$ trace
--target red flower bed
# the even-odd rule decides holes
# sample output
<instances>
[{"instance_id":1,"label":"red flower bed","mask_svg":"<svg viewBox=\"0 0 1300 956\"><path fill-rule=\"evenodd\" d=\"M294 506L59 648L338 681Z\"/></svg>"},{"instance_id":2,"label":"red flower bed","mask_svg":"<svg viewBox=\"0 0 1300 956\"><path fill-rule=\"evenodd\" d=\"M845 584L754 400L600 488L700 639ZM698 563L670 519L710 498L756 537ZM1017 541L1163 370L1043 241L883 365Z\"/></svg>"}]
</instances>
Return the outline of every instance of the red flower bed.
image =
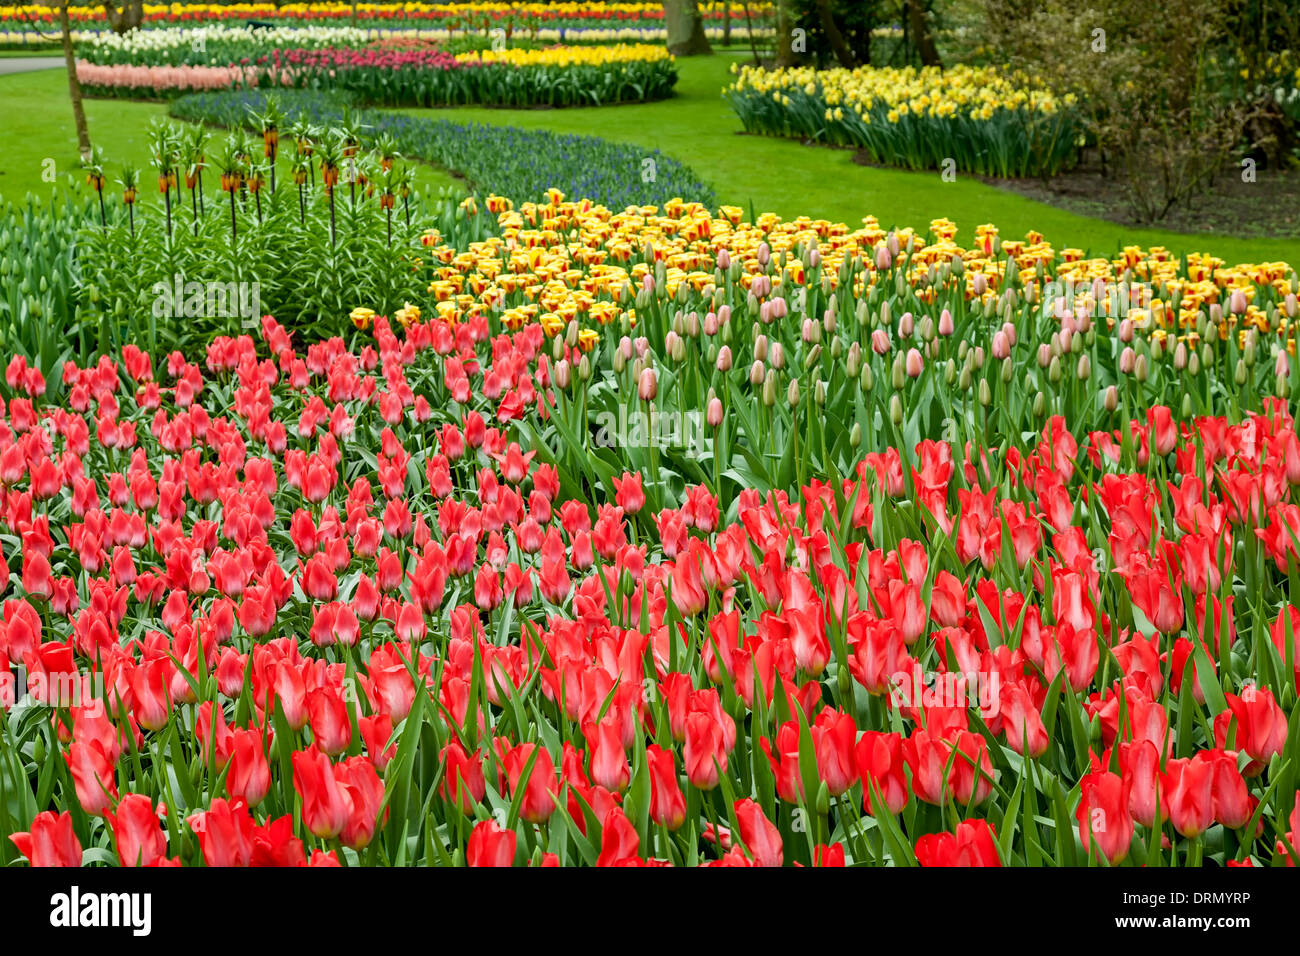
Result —
<instances>
[{"instance_id":1,"label":"red flower bed","mask_svg":"<svg viewBox=\"0 0 1300 956\"><path fill-rule=\"evenodd\" d=\"M259 337L215 340L201 366L176 353L157 366L136 348L63 373L64 399L50 403L40 374L12 360L0 444L5 557L13 570L0 625L0 673L10 706L28 709L1 773L38 780L46 803L6 837L35 865L78 865L89 847L110 847L122 864L287 865L412 861L411 836L425 863L652 865L996 864L1201 858L1206 832L1217 827L1229 863L1293 856L1300 819L1265 797L1280 779L1300 661L1295 645L1300 613L1284 603L1260 618L1261 582L1296 576L1300 447L1289 411L1275 399L1236 425L1215 417L1179 425L1159 406L1127 432L1074 435L1061 417L1006 453L925 441L913 450L867 454L848 478L812 477L796 496L750 488L721 504L704 485L688 485L676 506L648 515L642 475L626 472L604 488L566 488L544 439L553 401L548 344L539 324L494 337L484 316L460 325L416 321L400 336L378 319L372 343L350 350L339 338L296 350L288 332L267 316ZM1135 448L1137 470L1117 466ZM1099 528L1110 547L1088 548Z\"/></svg>"}]
</instances>

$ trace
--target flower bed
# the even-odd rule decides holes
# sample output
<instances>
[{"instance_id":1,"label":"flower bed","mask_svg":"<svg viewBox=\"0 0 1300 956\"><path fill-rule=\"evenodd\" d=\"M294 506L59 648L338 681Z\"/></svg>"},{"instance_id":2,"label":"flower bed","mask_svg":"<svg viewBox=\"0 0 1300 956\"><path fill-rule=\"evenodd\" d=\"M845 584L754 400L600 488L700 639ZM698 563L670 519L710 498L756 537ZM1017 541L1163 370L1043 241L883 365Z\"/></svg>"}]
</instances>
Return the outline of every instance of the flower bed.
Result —
<instances>
[{"instance_id":1,"label":"flower bed","mask_svg":"<svg viewBox=\"0 0 1300 956\"><path fill-rule=\"evenodd\" d=\"M849 145L864 149L873 162L913 169L943 169L950 160L953 169L995 176L1050 175L1074 164L1082 133L1069 101L1059 102L1050 94L993 69L959 65L949 69L873 68L819 70L802 68L768 71L748 66L737 69L737 80L724 92L748 132L804 138L833 145Z\"/></svg>"},{"instance_id":2,"label":"flower bed","mask_svg":"<svg viewBox=\"0 0 1300 956\"><path fill-rule=\"evenodd\" d=\"M145 23L196 23L250 20L266 21L285 20L353 20L392 22L482 21L555 23L577 26L592 24L662 22L664 9L660 3L606 3L596 0L589 2L543 3L344 3L214 3L144 4ZM0 21L55 23L58 16L47 6L29 5L0 8ZM105 23L107 18L101 5L70 5L70 17L76 23ZM705 22L722 20L727 15L722 3L705 2L699 5ZM751 16L770 18L773 12L772 3L751 3ZM732 21L743 19L743 12L732 10Z\"/></svg>"},{"instance_id":3,"label":"flower bed","mask_svg":"<svg viewBox=\"0 0 1300 956\"><path fill-rule=\"evenodd\" d=\"M517 207L489 196L497 234L463 248L433 242L430 297L383 318L358 302L350 336L305 345L272 318L197 355L148 356L132 345L87 367L69 361L54 387L18 357L9 363L0 458L12 583L0 628L0 661L11 695L0 774L26 796L0 818L0 862L145 864L802 865L1257 865L1296 863L1300 825L1290 753L1297 718L1300 442L1291 410L1297 277L1286 263L1239 265L1136 248L1099 260L979 229L968 249L944 220L926 233L721 212L682 202L618 213L556 195Z\"/></svg>"},{"instance_id":4,"label":"flower bed","mask_svg":"<svg viewBox=\"0 0 1300 956\"><path fill-rule=\"evenodd\" d=\"M417 36L446 43L472 42L488 46L504 40L511 44L663 43L666 37L661 4L612 4L594 3L357 4L206 4L144 5L144 22L127 36L170 32L183 27L194 32L214 27L233 31L251 22L283 29L319 29L330 24L346 24L348 29L363 31L372 38L387 36ZM714 42L729 34L733 43L747 43L751 35L768 41L774 35L772 4L750 3L748 18L741 7L732 7L729 25L722 25L727 13L721 3L700 4L705 33ZM57 46L57 17L50 6L0 7L0 47ZM102 6L70 7L74 42L116 41Z\"/></svg>"},{"instance_id":5,"label":"flower bed","mask_svg":"<svg viewBox=\"0 0 1300 956\"><path fill-rule=\"evenodd\" d=\"M223 77L227 88L286 86L353 93L376 106L486 105L508 107L597 105L658 99L669 96L677 79L672 57L660 46L630 45L532 50L511 49L453 53L437 49L362 48L367 41L363 31L336 29L250 31L211 26L197 31L174 30L115 35L83 45L77 74L91 95L159 95L177 90L213 90ZM145 73L142 64L158 67Z\"/></svg>"},{"instance_id":6,"label":"flower bed","mask_svg":"<svg viewBox=\"0 0 1300 956\"><path fill-rule=\"evenodd\" d=\"M688 167L660 152L590 137L472 123L467 124L373 111L351 111L332 94L280 92L276 94L289 124L301 120L324 128L354 117L361 136L371 143L387 135L399 152L446 168L462 175L481 197L493 193L520 202L541 198L551 186L590 198L593 202L618 210L630 205L661 204L682 195L712 203L712 190ZM173 102L171 114L180 119L230 127L249 124L253 115L266 111L266 94L256 91L200 94Z\"/></svg>"}]
</instances>

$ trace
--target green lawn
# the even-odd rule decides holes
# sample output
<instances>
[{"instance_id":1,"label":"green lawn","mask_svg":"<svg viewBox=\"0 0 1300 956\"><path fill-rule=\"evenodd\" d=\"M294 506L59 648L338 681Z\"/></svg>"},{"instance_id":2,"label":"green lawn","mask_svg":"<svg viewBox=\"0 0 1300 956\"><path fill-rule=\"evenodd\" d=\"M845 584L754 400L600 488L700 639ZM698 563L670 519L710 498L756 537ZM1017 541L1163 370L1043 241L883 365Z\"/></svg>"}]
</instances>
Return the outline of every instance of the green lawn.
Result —
<instances>
[{"instance_id":1,"label":"green lawn","mask_svg":"<svg viewBox=\"0 0 1300 956\"><path fill-rule=\"evenodd\" d=\"M854 163L850 151L805 146L793 141L741 135L739 122L720 94L736 56L719 55L679 61L678 96L652 104L563 110L505 110L470 108L408 112L504 125L584 133L661 150L685 162L715 187L721 201L790 217L801 215L857 223L866 215L875 215L883 225L925 227L933 218L948 217L959 225L958 241L971 238L975 225L994 221L1007 237L1020 237L1030 230L1039 230L1059 248L1074 246L1105 255L1126 244L1165 245L1176 252L1209 251L1230 261L1300 261L1300 239L1246 239L1208 234L1190 235L1150 229L1133 229L1063 211L983 184L968 176L946 184L936 172L909 172L862 167ZM54 156L61 172L75 166L75 142L62 72L56 71L0 77L0 122L9 132L8 144L0 155L0 191L11 198L28 190L51 190L41 179L41 159ZM95 100L87 104L92 136L110 155L143 160L143 131L150 119L164 114L163 106ZM432 185L450 184L451 178L427 169L425 181Z\"/></svg>"}]
</instances>

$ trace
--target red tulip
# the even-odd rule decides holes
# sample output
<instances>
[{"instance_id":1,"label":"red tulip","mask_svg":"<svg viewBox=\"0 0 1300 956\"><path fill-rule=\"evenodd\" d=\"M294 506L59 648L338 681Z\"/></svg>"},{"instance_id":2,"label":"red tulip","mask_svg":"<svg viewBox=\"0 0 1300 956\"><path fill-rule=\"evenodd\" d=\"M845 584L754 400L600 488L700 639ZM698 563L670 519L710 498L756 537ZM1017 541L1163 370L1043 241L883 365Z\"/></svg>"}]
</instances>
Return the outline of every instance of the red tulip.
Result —
<instances>
[{"instance_id":1,"label":"red tulip","mask_svg":"<svg viewBox=\"0 0 1300 956\"><path fill-rule=\"evenodd\" d=\"M782 841L778 828L766 818L758 804L750 798L737 800L734 805L740 839L748 853L757 865L767 867L781 866L783 859Z\"/></svg>"},{"instance_id":2,"label":"red tulip","mask_svg":"<svg viewBox=\"0 0 1300 956\"><path fill-rule=\"evenodd\" d=\"M444 747L441 756L444 766L441 790L443 797L458 807L465 814L472 814L475 806L483 800L486 794L486 783L482 766L482 754L476 751L471 758L458 741L453 740Z\"/></svg>"},{"instance_id":3,"label":"red tulip","mask_svg":"<svg viewBox=\"0 0 1300 956\"><path fill-rule=\"evenodd\" d=\"M1127 857L1134 833L1133 822L1129 808L1129 787L1119 775L1107 772L1094 772L1084 777L1081 783L1081 799L1076 811L1080 840L1090 852L1093 848L1113 865Z\"/></svg>"},{"instance_id":4,"label":"red tulip","mask_svg":"<svg viewBox=\"0 0 1300 956\"><path fill-rule=\"evenodd\" d=\"M856 727L851 716L827 708L816 720L810 729L817 764L819 779L826 784L831 796L839 796L847 791L860 777L855 759Z\"/></svg>"},{"instance_id":5,"label":"red tulip","mask_svg":"<svg viewBox=\"0 0 1300 956\"><path fill-rule=\"evenodd\" d=\"M198 837L205 863L211 867L241 867L250 865L253 854L253 838L255 824L246 806L237 801L232 804L221 798L215 798L209 810L196 813L188 817L187 821Z\"/></svg>"},{"instance_id":6,"label":"red tulip","mask_svg":"<svg viewBox=\"0 0 1300 956\"><path fill-rule=\"evenodd\" d=\"M1201 758L1199 754L1195 758L1171 759L1166 762L1166 768L1161 776L1162 784L1167 796L1170 821L1179 833L1188 837L1198 836L1208 828L1214 819L1213 784L1214 770L1212 762Z\"/></svg>"},{"instance_id":7,"label":"red tulip","mask_svg":"<svg viewBox=\"0 0 1300 956\"><path fill-rule=\"evenodd\" d=\"M57 814L51 811L43 811L35 816L29 831L11 833L10 838L22 855L27 858L33 867L79 867L82 863L82 847L75 833L71 814L67 812Z\"/></svg>"},{"instance_id":8,"label":"red tulip","mask_svg":"<svg viewBox=\"0 0 1300 956\"><path fill-rule=\"evenodd\" d=\"M683 824L686 814L686 802L679 783L673 752L652 744L647 747L646 756L651 785L650 819L674 832Z\"/></svg>"},{"instance_id":9,"label":"red tulip","mask_svg":"<svg viewBox=\"0 0 1300 956\"><path fill-rule=\"evenodd\" d=\"M466 864L471 867L512 867L516 851L517 836L514 830L504 830L490 819L477 823L472 831L466 847Z\"/></svg>"},{"instance_id":10,"label":"red tulip","mask_svg":"<svg viewBox=\"0 0 1300 956\"><path fill-rule=\"evenodd\" d=\"M728 762L724 742L722 724L708 713L693 712L686 717L684 757L687 778L692 785L702 790L710 790L718 785L719 774L726 772Z\"/></svg>"},{"instance_id":11,"label":"red tulip","mask_svg":"<svg viewBox=\"0 0 1300 956\"><path fill-rule=\"evenodd\" d=\"M616 866L639 862L639 837L635 828L621 809L615 806L604 816L602 824L601 850L596 865L600 867Z\"/></svg>"},{"instance_id":12,"label":"red tulip","mask_svg":"<svg viewBox=\"0 0 1300 956\"><path fill-rule=\"evenodd\" d=\"M993 829L987 821L980 819L969 819L958 824L954 834L944 833L923 835L916 842L916 855L918 862L925 867L1000 867L1001 863Z\"/></svg>"},{"instance_id":13,"label":"red tulip","mask_svg":"<svg viewBox=\"0 0 1300 956\"><path fill-rule=\"evenodd\" d=\"M339 784L329 757L320 751L295 751L292 756L293 784L302 800L302 819L308 830L321 839L331 839L339 836L348 822L353 810L349 792Z\"/></svg>"},{"instance_id":14,"label":"red tulip","mask_svg":"<svg viewBox=\"0 0 1300 956\"><path fill-rule=\"evenodd\" d=\"M900 813L907 803L910 795L905 775L904 749L903 740L900 734L868 731L855 744L855 760L863 785L863 807L868 814L874 814L869 787L874 786L879 792L879 797L893 814Z\"/></svg>"},{"instance_id":15,"label":"red tulip","mask_svg":"<svg viewBox=\"0 0 1300 956\"><path fill-rule=\"evenodd\" d=\"M131 793L122 798L115 809L104 814L112 831L121 866L151 866L166 858L167 845L159 819L151 799L147 795Z\"/></svg>"},{"instance_id":16,"label":"red tulip","mask_svg":"<svg viewBox=\"0 0 1300 956\"><path fill-rule=\"evenodd\" d=\"M261 732L256 729L240 730L231 730L231 749L226 780L226 790L233 797L241 800L251 807L257 806L265 797L271 786L271 774L263 745Z\"/></svg>"},{"instance_id":17,"label":"red tulip","mask_svg":"<svg viewBox=\"0 0 1300 956\"><path fill-rule=\"evenodd\" d=\"M557 796L557 788L554 764L547 750L531 742L517 745L506 751L501 758L509 780L512 796L518 793L521 785L524 789L519 805L519 817L529 823L545 823L555 811ZM522 779L527 765L535 753L536 757L526 780Z\"/></svg>"},{"instance_id":18,"label":"red tulip","mask_svg":"<svg viewBox=\"0 0 1300 956\"><path fill-rule=\"evenodd\" d=\"M1228 709L1217 715L1214 722L1215 744L1220 748L1229 748L1245 752L1252 758L1242 772L1247 776L1256 776L1263 771L1274 756L1282 753L1288 734L1288 724L1285 712L1276 703L1271 691L1248 684L1243 689L1241 696L1225 694Z\"/></svg>"}]
</instances>

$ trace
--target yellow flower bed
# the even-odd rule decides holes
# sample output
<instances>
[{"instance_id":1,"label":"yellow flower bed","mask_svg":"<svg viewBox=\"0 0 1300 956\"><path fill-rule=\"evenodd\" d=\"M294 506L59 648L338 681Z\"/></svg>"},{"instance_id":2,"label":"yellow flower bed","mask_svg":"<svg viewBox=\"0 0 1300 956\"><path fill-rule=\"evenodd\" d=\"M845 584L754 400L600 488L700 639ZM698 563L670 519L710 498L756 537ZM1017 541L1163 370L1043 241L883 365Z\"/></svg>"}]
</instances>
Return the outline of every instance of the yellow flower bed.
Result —
<instances>
[{"instance_id":1,"label":"yellow flower bed","mask_svg":"<svg viewBox=\"0 0 1300 956\"><path fill-rule=\"evenodd\" d=\"M747 132L864 148L875 162L912 169L948 168L995 176L1054 175L1075 161L1082 131L1073 94L1058 98L1041 84L1023 76L992 68L960 65L944 70L933 68L782 69L773 71L732 65L736 80L723 90Z\"/></svg>"},{"instance_id":2,"label":"yellow flower bed","mask_svg":"<svg viewBox=\"0 0 1300 956\"><path fill-rule=\"evenodd\" d=\"M614 63L667 61L673 59L664 47L646 44L620 44L607 46L577 47L563 47L535 50L512 48L497 51L491 50L466 52L458 55L456 60L463 62L520 66L546 66L557 67L580 66L600 66Z\"/></svg>"},{"instance_id":3,"label":"yellow flower bed","mask_svg":"<svg viewBox=\"0 0 1300 956\"><path fill-rule=\"evenodd\" d=\"M586 201L568 201L554 189L546 202L513 207L509 201L493 195L485 204L498 212L499 234L459 252L431 235L433 313L452 323L495 312L508 329L538 321L549 336L561 333L572 320L589 329L626 321L626 328L636 328L635 292L662 263L664 289L671 298L685 282L697 293L733 279L747 290L762 275L764 297L793 296L810 278L809 250L816 249L820 280L830 292L848 293L839 286L846 262L853 263L851 296L861 298L884 277L893 288L895 266L903 259L906 280L922 302L935 302L937 288L959 280L971 305L995 310L1014 270L1014 284L1027 296L1051 294L1050 281L1081 290L1076 301L1096 316L1105 306L1086 288L1095 280L1150 290L1140 309L1124 304L1125 315L1156 337L1192 337L1204 314L1216 317L1220 340L1251 327L1280 336L1294 353L1294 319L1279 311L1272 318L1256 304L1260 291L1270 288L1279 301L1295 295L1299 282L1288 262L1231 265L1206 253L1189 255L1184 271L1177 257L1164 247L1126 247L1116 258L1084 257L1078 249L1057 249L1036 232L1021 240L1001 239L994 224L979 225L970 244L957 243L958 226L946 219L933 220L924 234L912 229L886 230L871 216L860 227L804 217L787 222L768 212L748 224L736 206L713 212L700 204L679 201L616 212ZM1238 313L1229 309L1229 297L1240 289L1248 305ZM783 262L767 290L765 261Z\"/></svg>"},{"instance_id":4,"label":"yellow flower bed","mask_svg":"<svg viewBox=\"0 0 1300 956\"><path fill-rule=\"evenodd\" d=\"M729 92L751 90L776 99L787 99L793 91L802 90L807 97L820 93L829 108L851 110L865 117L884 106L892 123L910 114L939 118L958 115L987 120L999 109L1026 109L1050 115L1060 110L1062 103L1048 91L989 67L974 67L962 64L943 70L931 67L831 69L795 68L769 71L749 66L732 68L737 77ZM1066 107L1075 104L1074 96L1064 97Z\"/></svg>"}]
</instances>

